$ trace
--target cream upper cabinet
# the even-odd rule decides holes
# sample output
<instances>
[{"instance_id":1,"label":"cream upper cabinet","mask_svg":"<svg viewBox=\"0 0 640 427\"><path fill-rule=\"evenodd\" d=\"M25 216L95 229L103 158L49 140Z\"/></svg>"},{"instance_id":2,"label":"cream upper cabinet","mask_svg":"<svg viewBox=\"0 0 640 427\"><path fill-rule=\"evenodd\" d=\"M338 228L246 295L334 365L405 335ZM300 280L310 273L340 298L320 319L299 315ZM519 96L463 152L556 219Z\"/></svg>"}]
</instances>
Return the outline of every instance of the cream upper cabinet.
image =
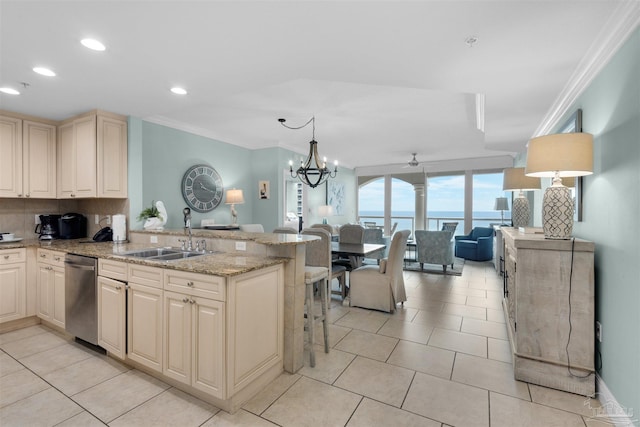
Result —
<instances>
[{"instance_id":1,"label":"cream upper cabinet","mask_svg":"<svg viewBox=\"0 0 640 427\"><path fill-rule=\"evenodd\" d=\"M12 249L0 250L0 323L16 320L25 317L26 309L26 251L23 247L16 249Z\"/></svg>"},{"instance_id":2,"label":"cream upper cabinet","mask_svg":"<svg viewBox=\"0 0 640 427\"><path fill-rule=\"evenodd\" d=\"M96 115L74 119L58 128L59 149L57 154L58 164L58 198L77 198L96 197L96 182Z\"/></svg>"},{"instance_id":3,"label":"cream upper cabinet","mask_svg":"<svg viewBox=\"0 0 640 427\"><path fill-rule=\"evenodd\" d=\"M22 119L4 116L0 116L0 159L2 159L2 166L0 169L0 197L23 197L22 187Z\"/></svg>"},{"instance_id":4,"label":"cream upper cabinet","mask_svg":"<svg viewBox=\"0 0 640 427\"><path fill-rule=\"evenodd\" d=\"M58 138L59 144L58 153L58 198L87 198L91 197L108 198L127 198L127 123L125 117L97 110L65 121L58 128Z\"/></svg>"},{"instance_id":5,"label":"cream upper cabinet","mask_svg":"<svg viewBox=\"0 0 640 427\"><path fill-rule=\"evenodd\" d=\"M127 176L128 143L127 136L127 123L125 119L98 115L97 120L97 187L98 197L107 198L126 198L128 193L127 188L128 177Z\"/></svg>"},{"instance_id":6,"label":"cream upper cabinet","mask_svg":"<svg viewBox=\"0 0 640 427\"><path fill-rule=\"evenodd\" d=\"M56 198L56 127L52 125L26 120L23 123L23 189L25 197L36 198Z\"/></svg>"},{"instance_id":7,"label":"cream upper cabinet","mask_svg":"<svg viewBox=\"0 0 640 427\"><path fill-rule=\"evenodd\" d=\"M0 171L0 197L51 198L56 198L56 128L53 124L43 123L37 121L7 116L0 116L0 157L3 161Z\"/></svg>"}]
</instances>

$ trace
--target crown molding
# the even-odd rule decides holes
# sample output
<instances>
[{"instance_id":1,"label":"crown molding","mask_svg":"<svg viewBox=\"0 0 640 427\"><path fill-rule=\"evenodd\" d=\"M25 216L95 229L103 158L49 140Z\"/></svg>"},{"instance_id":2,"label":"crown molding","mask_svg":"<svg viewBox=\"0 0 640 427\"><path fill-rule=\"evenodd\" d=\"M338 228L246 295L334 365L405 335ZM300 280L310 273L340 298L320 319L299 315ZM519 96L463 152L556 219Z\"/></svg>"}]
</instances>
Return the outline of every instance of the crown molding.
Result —
<instances>
[{"instance_id":1,"label":"crown molding","mask_svg":"<svg viewBox=\"0 0 640 427\"><path fill-rule=\"evenodd\" d=\"M548 111L541 123L536 130L532 137L550 134L570 108L598 74L609 62L640 24L640 2L636 0L624 0L616 9L610 17L581 61L565 86Z\"/></svg>"}]
</instances>

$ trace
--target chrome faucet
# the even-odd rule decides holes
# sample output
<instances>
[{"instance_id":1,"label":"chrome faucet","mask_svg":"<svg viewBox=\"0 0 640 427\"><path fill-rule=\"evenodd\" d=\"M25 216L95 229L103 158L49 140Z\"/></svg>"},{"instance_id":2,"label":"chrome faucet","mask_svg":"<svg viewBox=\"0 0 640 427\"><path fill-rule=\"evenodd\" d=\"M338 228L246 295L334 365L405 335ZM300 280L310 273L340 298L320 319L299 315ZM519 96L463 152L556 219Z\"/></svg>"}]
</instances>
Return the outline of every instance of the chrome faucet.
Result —
<instances>
[{"instance_id":1,"label":"chrome faucet","mask_svg":"<svg viewBox=\"0 0 640 427\"><path fill-rule=\"evenodd\" d=\"M188 232L188 239L186 242L186 250L191 251L193 248L192 236L191 223L191 212L190 208L186 207L183 209L184 221L184 226L185 232ZM184 246L184 242L183 245L183 249L185 249Z\"/></svg>"}]
</instances>

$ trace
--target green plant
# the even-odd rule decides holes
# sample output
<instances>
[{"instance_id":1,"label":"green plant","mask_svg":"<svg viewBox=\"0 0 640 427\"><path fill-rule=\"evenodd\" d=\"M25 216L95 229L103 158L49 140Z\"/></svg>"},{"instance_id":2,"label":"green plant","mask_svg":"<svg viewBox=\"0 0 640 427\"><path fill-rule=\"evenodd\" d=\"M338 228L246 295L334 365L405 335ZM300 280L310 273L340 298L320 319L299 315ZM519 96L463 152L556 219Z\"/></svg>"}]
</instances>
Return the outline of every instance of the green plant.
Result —
<instances>
[{"instance_id":1,"label":"green plant","mask_svg":"<svg viewBox=\"0 0 640 427\"><path fill-rule=\"evenodd\" d=\"M162 220L162 217L159 212L156 206L155 201L152 201L151 206L148 208L143 209L139 215L138 216L138 221L144 221L149 218L154 218L156 217Z\"/></svg>"}]
</instances>

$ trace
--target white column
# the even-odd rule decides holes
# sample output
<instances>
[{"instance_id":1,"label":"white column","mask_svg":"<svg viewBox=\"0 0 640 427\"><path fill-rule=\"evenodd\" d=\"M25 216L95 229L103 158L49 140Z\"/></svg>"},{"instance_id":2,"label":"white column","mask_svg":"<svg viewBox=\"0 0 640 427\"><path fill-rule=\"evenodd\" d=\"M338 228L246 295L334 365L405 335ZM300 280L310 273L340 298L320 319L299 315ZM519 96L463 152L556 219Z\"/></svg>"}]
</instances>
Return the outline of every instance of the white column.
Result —
<instances>
[{"instance_id":1,"label":"white column","mask_svg":"<svg viewBox=\"0 0 640 427\"><path fill-rule=\"evenodd\" d=\"M425 230L425 184L413 184L415 195L415 230Z\"/></svg>"},{"instance_id":2,"label":"white column","mask_svg":"<svg viewBox=\"0 0 640 427\"><path fill-rule=\"evenodd\" d=\"M385 175L384 178L384 230L390 230L392 222L391 220L392 198L392 180L391 175Z\"/></svg>"},{"instance_id":3,"label":"white column","mask_svg":"<svg viewBox=\"0 0 640 427\"><path fill-rule=\"evenodd\" d=\"M472 228L473 206L473 171L467 170L465 173L464 208L464 214L465 234L471 233Z\"/></svg>"}]
</instances>

